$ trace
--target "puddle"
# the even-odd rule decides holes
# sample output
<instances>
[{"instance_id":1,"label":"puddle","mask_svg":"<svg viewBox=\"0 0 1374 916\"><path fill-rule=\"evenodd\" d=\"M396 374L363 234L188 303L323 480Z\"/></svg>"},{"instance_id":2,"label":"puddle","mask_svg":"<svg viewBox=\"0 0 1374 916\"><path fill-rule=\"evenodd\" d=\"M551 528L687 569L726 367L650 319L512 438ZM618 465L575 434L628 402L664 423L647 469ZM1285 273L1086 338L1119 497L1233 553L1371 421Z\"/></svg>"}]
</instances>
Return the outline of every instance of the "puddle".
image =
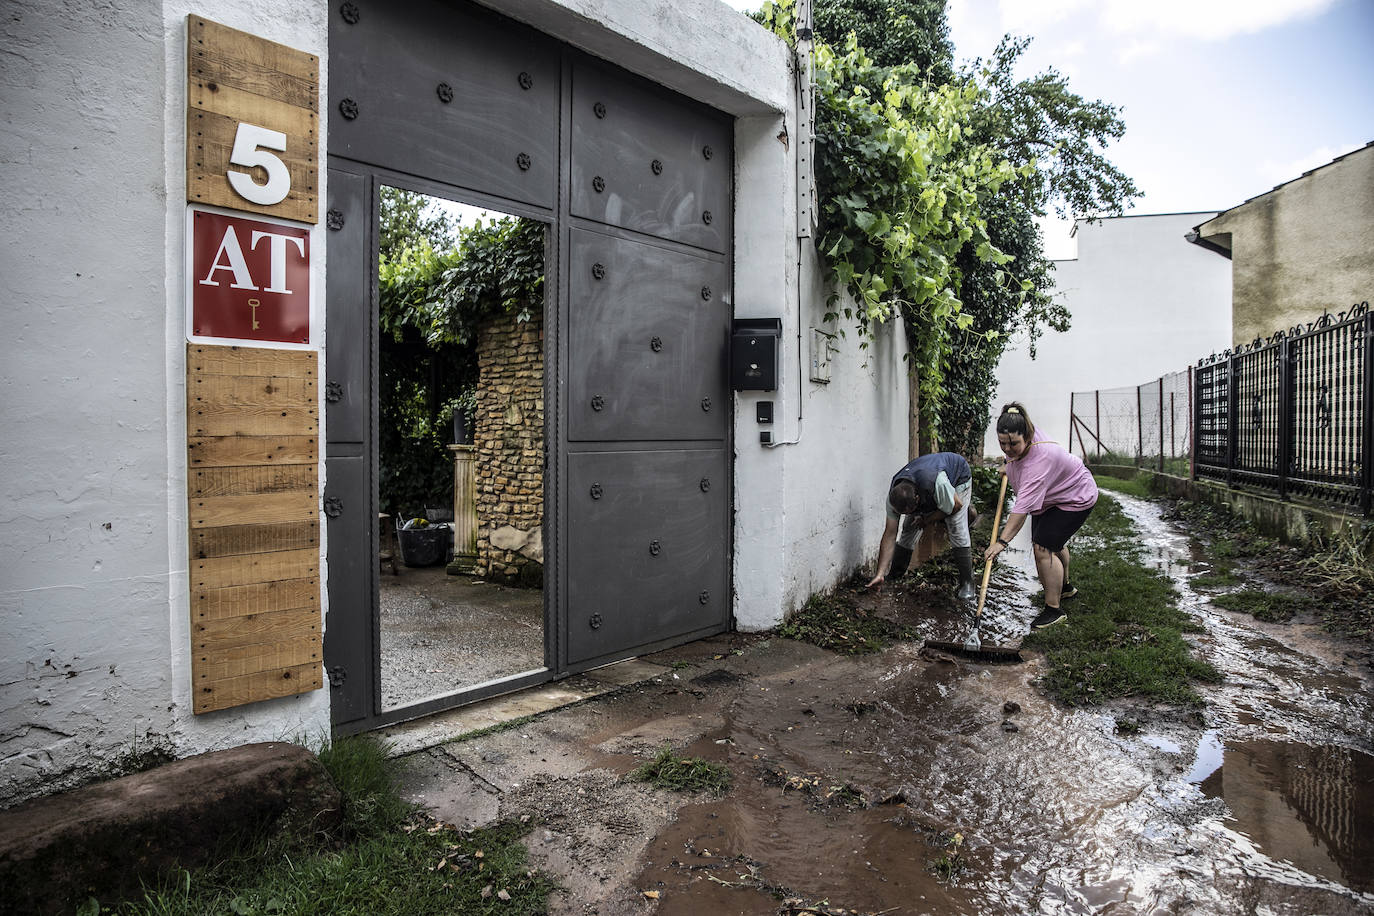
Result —
<instances>
[{"instance_id":1,"label":"puddle","mask_svg":"<svg viewBox=\"0 0 1374 916\"><path fill-rule=\"evenodd\" d=\"M1265 741L1242 741L1228 744L1214 769L1200 782L1203 793L1226 802L1228 823L1274 858L1291 864L1311 874L1346 884L1357 891L1374 892L1374 757L1348 748Z\"/></svg>"},{"instance_id":2,"label":"puddle","mask_svg":"<svg viewBox=\"0 0 1374 916\"><path fill-rule=\"evenodd\" d=\"M998 914L1061 913L1353 914L1374 912L1374 716L1369 679L1339 662L1340 654L1322 634L1289 625L1279 629L1220 611L1187 585L1204 560L1193 540L1164 523L1153 503L1121 499L1140 529L1147 558L1175 581L1183 603L1202 621L1199 650L1226 673L1226 683L1206 689L1205 731L1163 716L1138 737L1117 736L1111 712L1066 710L1049 703L1034 687L1042 662L1005 666L932 663L909 644L872 658L819 663L782 685L763 678L746 686L725 706L724 728L696 742L688 752L729 764L736 786L726 798L689 805L650 844L634 886L660 892L657 914L793 914L784 897L862 913ZM1028 543L1009 556L1001 585L989 594L983 641L1014 645L1024 634L1035 581ZM926 621L932 639L962 638L968 621L945 608ZM963 836L959 871L948 877L938 867L955 832ZM877 613L893 606L892 595L871 599Z\"/></svg>"}]
</instances>

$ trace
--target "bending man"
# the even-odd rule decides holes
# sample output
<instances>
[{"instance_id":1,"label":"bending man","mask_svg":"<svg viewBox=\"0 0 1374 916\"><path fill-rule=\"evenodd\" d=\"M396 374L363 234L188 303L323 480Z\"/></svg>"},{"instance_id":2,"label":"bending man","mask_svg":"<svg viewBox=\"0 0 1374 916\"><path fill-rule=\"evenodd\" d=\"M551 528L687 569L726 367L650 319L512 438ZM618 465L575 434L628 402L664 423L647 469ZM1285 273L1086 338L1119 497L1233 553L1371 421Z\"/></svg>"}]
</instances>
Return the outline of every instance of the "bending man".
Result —
<instances>
[{"instance_id":1,"label":"bending man","mask_svg":"<svg viewBox=\"0 0 1374 916\"><path fill-rule=\"evenodd\" d=\"M945 520L952 554L958 569L960 581L956 596L962 600L971 600L976 594L973 578L970 535L972 478L970 467L964 458L954 453L940 452L918 457L899 470L890 483L886 506L886 523L881 542L875 578L868 583L868 587L881 585L888 577L899 578L907 571L917 539L925 525L941 519Z\"/></svg>"}]
</instances>

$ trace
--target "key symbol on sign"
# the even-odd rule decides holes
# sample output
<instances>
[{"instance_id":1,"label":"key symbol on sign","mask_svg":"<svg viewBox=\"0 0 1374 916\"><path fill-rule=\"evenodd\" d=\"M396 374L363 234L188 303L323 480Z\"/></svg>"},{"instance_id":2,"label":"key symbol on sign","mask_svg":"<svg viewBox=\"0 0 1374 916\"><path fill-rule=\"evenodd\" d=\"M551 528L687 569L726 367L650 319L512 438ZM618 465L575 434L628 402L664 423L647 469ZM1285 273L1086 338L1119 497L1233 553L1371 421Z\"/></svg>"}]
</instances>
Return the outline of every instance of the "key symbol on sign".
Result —
<instances>
[{"instance_id":1,"label":"key symbol on sign","mask_svg":"<svg viewBox=\"0 0 1374 916\"><path fill-rule=\"evenodd\" d=\"M255 298L247 300L251 310L251 330L257 330L261 327L256 319L256 309L261 305L260 300Z\"/></svg>"}]
</instances>

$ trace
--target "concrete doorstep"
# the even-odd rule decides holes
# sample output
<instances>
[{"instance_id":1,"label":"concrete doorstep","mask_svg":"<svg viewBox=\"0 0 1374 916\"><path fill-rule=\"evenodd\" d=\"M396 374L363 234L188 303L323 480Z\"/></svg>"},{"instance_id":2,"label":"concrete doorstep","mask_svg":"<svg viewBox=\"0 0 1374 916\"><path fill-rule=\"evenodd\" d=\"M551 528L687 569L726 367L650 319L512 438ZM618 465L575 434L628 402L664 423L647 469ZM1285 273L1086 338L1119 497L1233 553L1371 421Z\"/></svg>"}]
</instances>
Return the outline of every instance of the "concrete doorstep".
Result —
<instances>
[{"instance_id":1,"label":"concrete doorstep","mask_svg":"<svg viewBox=\"0 0 1374 916\"><path fill-rule=\"evenodd\" d=\"M260 830L307 836L330 836L342 823L340 795L320 761L306 748L286 743L259 743L194 756L144 772L31 801L0 813L0 914L50 914L70 912L89 896L106 903L139 895L141 884L155 882L159 875L175 868L192 868L206 863L222 844Z\"/></svg>"}]
</instances>

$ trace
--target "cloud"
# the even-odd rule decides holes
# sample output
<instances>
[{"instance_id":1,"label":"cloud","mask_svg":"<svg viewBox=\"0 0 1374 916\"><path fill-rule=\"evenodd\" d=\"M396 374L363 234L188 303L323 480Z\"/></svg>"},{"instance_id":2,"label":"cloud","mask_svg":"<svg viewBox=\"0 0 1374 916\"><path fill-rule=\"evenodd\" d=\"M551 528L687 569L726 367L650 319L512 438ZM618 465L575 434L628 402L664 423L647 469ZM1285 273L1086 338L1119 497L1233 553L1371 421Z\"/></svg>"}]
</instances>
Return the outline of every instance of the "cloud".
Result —
<instances>
[{"instance_id":1,"label":"cloud","mask_svg":"<svg viewBox=\"0 0 1374 916\"><path fill-rule=\"evenodd\" d=\"M1131 39L1118 53L1118 60L1123 66L1135 61L1153 56L1163 50L1162 42L1146 39Z\"/></svg>"},{"instance_id":2,"label":"cloud","mask_svg":"<svg viewBox=\"0 0 1374 916\"><path fill-rule=\"evenodd\" d=\"M1107 0L1102 8L1102 20L1108 29L1119 34L1137 34L1143 32L1213 41L1223 40L1235 35L1252 33L1319 14L1331 6L1336 0L1152 0L1146 3L1135 0Z\"/></svg>"},{"instance_id":3,"label":"cloud","mask_svg":"<svg viewBox=\"0 0 1374 916\"><path fill-rule=\"evenodd\" d=\"M996 0L996 13L992 9L992 0L952 0L949 9L952 26L957 13L961 22L979 20L996 22L999 30L1039 36L1052 27L1069 24L1079 33L1095 27L1109 34L1130 37L1140 41L1176 37L1218 42L1236 35L1252 33L1317 15L1332 6L1338 0Z\"/></svg>"}]
</instances>

